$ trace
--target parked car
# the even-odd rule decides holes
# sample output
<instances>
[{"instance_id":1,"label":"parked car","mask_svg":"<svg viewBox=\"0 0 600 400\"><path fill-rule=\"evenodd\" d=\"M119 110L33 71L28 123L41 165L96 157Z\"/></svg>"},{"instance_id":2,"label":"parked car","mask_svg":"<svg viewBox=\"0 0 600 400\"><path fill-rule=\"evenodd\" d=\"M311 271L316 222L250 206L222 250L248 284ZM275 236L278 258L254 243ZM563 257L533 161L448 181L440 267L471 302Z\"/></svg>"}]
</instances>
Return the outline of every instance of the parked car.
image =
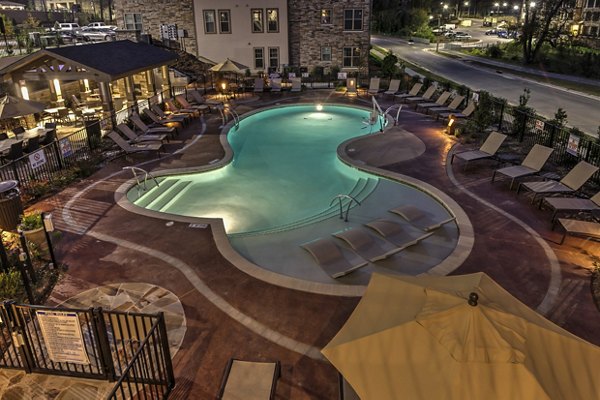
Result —
<instances>
[{"instance_id":1,"label":"parked car","mask_svg":"<svg viewBox=\"0 0 600 400\"><path fill-rule=\"evenodd\" d=\"M459 40L467 40L472 38L473 37L469 34L465 32L456 32L454 35L454 39Z\"/></svg>"},{"instance_id":2,"label":"parked car","mask_svg":"<svg viewBox=\"0 0 600 400\"><path fill-rule=\"evenodd\" d=\"M495 28L493 28L485 31L485 35L497 35L498 30Z\"/></svg>"},{"instance_id":3,"label":"parked car","mask_svg":"<svg viewBox=\"0 0 600 400\"><path fill-rule=\"evenodd\" d=\"M82 30L81 29L81 27L76 23L60 23L54 27L53 30L62 31L72 31L70 32Z\"/></svg>"},{"instance_id":4,"label":"parked car","mask_svg":"<svg viewBox=\"0 0 600 400\"><path fill-rule=\"evenodd\" d=\"M116 30L117 28L117 26L111 25L107 25L103 22L99 21L101 22L93 22L82 28L83 30L94 29L98 28L101 29L105 29Z\"/></svg>"},{"instance_id":5,"label":"parked car","mask_svg":"<svg viewBox=\"0 0 600 400\"><path fill-rule=\"evenodd\" d=\"M89 28L82 31L78 34L85 40L88 41L108 41L116 39L116 34L113 30L105 28Z\"/></svg>"},{"instance_id":6,"label":"parked car","mask_svg":"<svg viewBox=\"0 0 600 400\"><path fill-rule=\"evenodd\" d=\"M509 38L509 34L508 31L504 30L498 30L497 32L497 36L500 38Z\"/></svg>"}]
</instances>

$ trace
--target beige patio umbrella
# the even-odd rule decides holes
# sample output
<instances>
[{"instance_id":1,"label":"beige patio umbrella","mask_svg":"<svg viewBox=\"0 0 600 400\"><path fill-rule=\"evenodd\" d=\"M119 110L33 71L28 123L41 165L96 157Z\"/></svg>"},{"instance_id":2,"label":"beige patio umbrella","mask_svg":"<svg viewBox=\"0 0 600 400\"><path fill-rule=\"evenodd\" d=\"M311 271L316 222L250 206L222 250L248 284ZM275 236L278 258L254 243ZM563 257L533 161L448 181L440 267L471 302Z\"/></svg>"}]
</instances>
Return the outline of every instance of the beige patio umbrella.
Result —
<instances>
[{"instance_id":1,"label":"beige patio umbrella","mask_svg":"<svg viewBox=\"0 0 600 400\"><path fill-rule=\"evenodd\" d=\"M4 95L0 100L0 120L24 116L40 112L46 108L45 104L29 100L24 99L9 95Z\"/></svg>"},{"instance_id":2,"label":"beige patio umbrella","mask_svg":"<svg viewBox=\"0 0 600 400\"><path fill-rule=\"evenodd\" d=\"M544 318L517 300L484 273L444 277L407 277L373 274L365 294L347 322L322 352L342 374L363 400L408 399L461 399L566 399L600 399L600 381L597 370L600 360L600 348L582 340Z\"/></svg>"},{"instance_id":3,"label":"beige patio umbrella","mask_svg":"<svg viewBox=\"0 0 600 400\"><path fill-rule=\"evenodd\" d=\"M219 72L224 73L226 72L238 74L243 74L248 67L240 63L234 61L227 58L226 60L208 69L213 72Z\"/></svg>"}]
</instances>

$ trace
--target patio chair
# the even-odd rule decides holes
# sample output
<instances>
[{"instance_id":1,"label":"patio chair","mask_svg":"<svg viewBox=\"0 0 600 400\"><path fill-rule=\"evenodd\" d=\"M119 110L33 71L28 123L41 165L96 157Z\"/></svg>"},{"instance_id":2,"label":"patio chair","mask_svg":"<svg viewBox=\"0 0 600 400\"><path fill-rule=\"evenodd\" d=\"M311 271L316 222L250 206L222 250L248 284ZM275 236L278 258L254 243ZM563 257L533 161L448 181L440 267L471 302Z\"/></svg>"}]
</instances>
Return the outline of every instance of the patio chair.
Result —
<instances>
[{"instance_id":1,"label":"patio chair","mask_svg":"<svg viewBox=\"0 0 600 400\"><path fill-rule=\"evenodd\" d=\"M40 146L45 146L50 144L56 141L56 129L51 129L53 130L48 131L40 142Z\"/></svg>"},{"instance_id":2,"label":"patio chair","mask_svg":"<svg viewBox=\"0 0 600 400\"><path fill-rule=\"evenodd\" d=\"M255 78L253 91L256 93L263 92L264 90L264 82L263 78Z\"/></svg>"},{"instance_id":3,"label":"patio chair","mask_svg":"<svg viewBox=\"0 0 600 400\"><path fill-rule=\"evenodd\" d=\"M563 229L563 235L559 243L561 245L563 244L567 235L580 236L585 238L596 239L600 239L600 223L596 222L588 221L584 221L573 219L558 218L558 223Z\"/></svg>"},{"instance_id":4,"label":"patio chair","mask_svg":"<svg viewBox=\"0 0 600 400\"><path fill-rule=\"evenodd\" d=\"M493 158L506 138L506 135L502 134L498 132L494 131L489 135L481 146L478 150L470 150L457 153L453 153L451 159L450 163L452 164L455 157L465 161L465 169L469 162L477 160L488 159Z\"/></svg>"},{"instance_id":5,"label":"patio chair","mask_svg":"<svg viewBox=\"0 0 600 400\"><path fill-rule=\"evenodd\" d=\"M370 83L367 92L368 95L372 95L374 96L380 93L380 78L376 77L374 77L370 79Z\"/></svg>"},{"instance_id":6,"label":"patio chair","mask_svg":"<svg viewBox=\"0 0 600 400\"><path fill-rule=\"evenodd\" d=\"M383 92L383 95L389 95L394 96L399 91L400 81L399 79L393 79L391 80L390 81L389 86L387 90Z\"/></svg>"},{"instance_id":7,"label":"patio chair","mask_svg":"<svg viewBox=\"0 0 600 400\"><path fill-rule=\"evenodd\" d=\"M18 139L22 137L25 132L25 128L21 126L18 126L11 130L14 136L14 137Z\"/></svg>"},{"instance_id":8,"label":"patio chair","mask_svg":"<svg viewBox=\"0 0 600 400\"><path fill-rule=\"evenodd\" d=\"M434 115L438 113L445 112L459 112L458 108L463 102L465 97L464 96L456 95L452 100L448 106L432 107L431 107L426 110L428 114Z\"/></svg>"},{"instance_id":9,"label":"patio chair","mask_svg":"<svg viewBox=\"0 0 600 400\"><path fill-rule=\"evenodd\" d=\"M176 98L177 102L184 108L182 109L193 109L200 113L203 113L209 109L209 106L205 104L197 104L193 105L188 102L184 95L177 95Z\"/></svg>"},{"instance_id":10,"label":"patio chair","mask_svg":"<svg viewBox=\"0 0 600 400\"><path fill-rule=\"evenodd\" d=\"M412 205L406 205L390 210L389 211L403 218L412 225L426 232L431 232L451 222L455 221L456 217L452 215L448 218L440 220L435 218L428 213Z\"/></svg>"},{"instance_id":11,"label":"patio chair","mask_svg":"<svg viewBox=\"0 0 600 400\"><path fill-rule=\"evenodd\" d=\"M415 83L409 92L407 93L398 94L394 95L394 101L397 99L402 100L406 98L411 97L417 96L423 85L422 83Z\"/></svg>"},{"instance_id":12,"label":"patio chair","mask_svg":"<svg viewBox=\"0 0 600 400\"><path fill-rule=\"evenodd\" d=\"M456 119L464 119L470 117L473 112L474 112L476 108L476 104L474 102L470 102L462 111L456 112L443 112L437 113L436 119L444 118L448 118L451 116Z\"/></svg>"},{"instance_id":13,"label":"patio chair","mask_svg":"<svg viewBox=\"0 0 600 400\"><path fill-rule=\"evenodd\" d=\"M76 109L82 109L87 108L87 103L83 101L82 101L74 94L72 94L71 97L74 105Z\"/></svg>"},{"instance_id":14,"label":"patio chair","mask_svg":"<svg viewBox=\"0 0 600 400\"><path fill-rule=\"evenodd\" d=\"M566 197L546 197L543 199L543 203L549 206L553 212L551 221L554 223L556 219L557 214L561 212L575 213L586 212L596 212L600 211L600 191L590 198Z\"/></svg>"},{"instance_id":15,"label":"patio chair","mask_svg":"<svg viewBox=\"0 0 600 400\"><path fill-rule=\"evenodd\" d=\"M227 364L217 399L228 400L270 400L275 398L276 386L281 373L281 366L279 361L273 362L259 362L247 361L231 358Z\"/></svg>"},{"instance_id":16,"label":"patio chair","mask_svg":"<svg viewBox=\"0 0 600 400\"><path fill-rule=\"evenodd\" d=\"M6 153L0 155L0 160L4 163L7 161L11 162L23 157L24 153L23 152L23 142L24 141L20 140L18 142L12 143L9 149Z\"/></svg>"},{"instance_id":17,"label":"patio chair","mask_svg":"<svg viewBox=\"0 0 600 400\"><path fill-rule=\"evenodd\" d=\"M497 174L503 175L511 179L509 189L512 190L515 179L535 174L541 170L553 151L553 149L548 147L537 144L535 144L520 165L509 166L494 170L491 181L493 183Z\"/></svg>"},{"instance_id":18,"label":"patio chair","mask_svg":"<svg viewBox=\"0 0 600 400\"><path fill-rule=\"evenodd\" d=\"M71 123L71 119L69 113L69 109L62 107L63 108L58 108L57 115L57 121L61 123L63 125L68 125Z\"/></svg>"},{"instance_id":19,"label":"patio chair","mask_svg":"<svg viewBox=\"0 0 600 400\"><path fill-rule=\"evenodd\" d=\"M439 107L444 106L450 97L452 92L446 91L439 96L435 102L415 103L415 110L418 111L420 110L421 112L425 111L426 112L428 108Z\"/></svg>"},{"instance_id":20,"label":"patio chair","mask_svg":"<svg viewBox=\"0 0 600 400\"><path fill-rule=\"evenodd\" d=\"M143 152L156 152L158 157L160 158L161 151L163 150L163 143L149 143L131 144L121 137L117 132L113 130L106 135L112 140L124 151L126 155Z\"/></svg>"},{"instance_id":21,"label":"patio chair","mask_svg":"<svg viewBox=\"0 0 600 400\"><path fill-rule=\"evenodd\" d=\"M164 143L164 139L168 141L167 134L146 134L144 133L140 135L136 134L127 124L122 123L117 125L117 129L122 133L128 138L130 143L135 143L148 142L150 141Z\"/></svg>"},{"instance_id":22,"label":"patio chair","mask_svg":"<svg viewBox=\"0 0 600 400\"><path fill-rule=\"evenodd\" d=\"M291 92L301 92L302 88L302 83L301 78L292 78L290 79L292 84L291 88Z\"/></svg>"},{"instance_id":23,"label":"patio chair","mask_svg":"<svg viewBox=\"0 0 600 400\"><path fill-rule=\"evenodd\" d=\"M416 96L403 98L403 102L412 104L414 103L425 102L430 101L436 90L436 85L431 85L425 92L422 96Z\"/></svg>"},{"instance_id":24,"label":"patio chair","mask_svg":"<svg viewBox=\"0 0 600 400\"><path fill-rule=\"evenodd\" d=\"M209 108L209 112L212 112L212 108L213 109L218 106L223 104L223 102L222 101L214 100L207 99L203 96L196 90L188 91L188 93L191 94L196 104L201 105L207 105Z\"/></svg>"},{"instance_id":25,"label":"patio chair","mask_svg":"<svg viewBox=\"0 0 600 400\"><path fill-rule=\"evenodd\" d=\"M341 249L332 239L326 238L321 238L301 245L301 247L308 251L323 270L335 279L346 275L368 264L367 261L359 257L353 260L348 259L344 254Z\"/></svg>"},{"instance_id":26,"label":"patio chair","mask_svg":"<svg viewBox=\"0 0 600 400\"><path fill-rule=\"evenodd\" d=\"M183 115L188 115L191 117L195 117L200 115L200 111L196 109L192 108L188 108L178 107L173 98L168 98L170 99L165 99L165 104L167 107L170 114Z\"/></svg>"},{"instance_id":27,"label":"patio chair","mask_svg":"<svg viewBox=\"0 0 600 400\"><path fill-rule=\"evenodd\" d=\"M170 114L166 114L158 105L152 105L150 111L146 109L150 114L147 114L149 117L151 113L157 115L158 121L153 119L154 122L163 123L169 122L181 124L182 126L188 123L191 117L187 114L178 114L174 113Z\"/></svg>"},{"instance_id":28,"label":"patio chair","mask_svg":"<svg viewBox=\"0 0 600 400\"><path fill-rule=\"evenodd\" d=\"M282 88L281 84L282 82L281 78L274 78L270 80L271 92L281 92Z\"/></svg>"},{"instance_id":29,"label":"patio chair","mask_svg":"<svg viewBox=\"0 0 600 400\"><path fill-rule=\"evenodd\" d=\"M332 234L336 237L344 241L361 257L371 262L373 262L384 259L402 250L401 248L379 239L373 236L364 229L362 228L351 228Z\"/></svg>"},{"instance_id":30,"label":"patio chair","mask_svg":"<svg viewBox=\"0 0 600 400\"><path fill-rule=\"evenodd\" d=\"M39 140L39 136L33 136L35 137L30 137L27 141L27 143L23 150L24 153L29 154L39 150L40 146Z\"/></svg>"},{"instance_id":31,"label":"patio chair","mask_svg":"<svg viewBox=\"0 0 600 400\"><path fill-rule=\"evenodd\" d=\"M592 165L582 160L559 181L552 180L528 182L521 182L516 190L518 195L522 188L533 193L531 203L534 203L538 195L557 194L575 193L598 171L598 167ZM539 204L539 208L541 206L543 198Z\"/></svg>"},{"instance_id":32,"label":"patio chair","mask_svg":"<svg viewBox=\"0 0 600 400\"><path fill-rule=\"evenodd\" d=\"M130 121L144 134L168 134L173 138L178 132L176 126L166 126L159 123L155 123L149 126L143 122L141 118L137 113L133 113L130 117ZM150 112L150 114L155 115Z\"/></svg>"},{"instance_id":33,"label":"patio chair","mask_svg":"<svg viewBox=\"0 0 600 400\"><path fill-rule=\"evenodd\" d=\"M406 231L402 225L394 221L386 219L377 219L364 225L375 231L385 239L397 246L401 251L409 247L417 244L421 241L434 234L434 232L427 232L416 237L414 237L408 233Z\"/></svg>"}]
</instances>

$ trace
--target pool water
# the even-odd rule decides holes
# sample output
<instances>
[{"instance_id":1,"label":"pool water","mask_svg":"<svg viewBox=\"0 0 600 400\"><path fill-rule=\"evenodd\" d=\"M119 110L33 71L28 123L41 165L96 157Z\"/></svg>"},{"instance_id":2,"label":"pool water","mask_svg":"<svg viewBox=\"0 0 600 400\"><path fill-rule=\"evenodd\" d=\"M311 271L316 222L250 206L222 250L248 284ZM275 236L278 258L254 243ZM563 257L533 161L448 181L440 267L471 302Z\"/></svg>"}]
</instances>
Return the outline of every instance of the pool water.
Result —
<instances>
[{"instance_id":1,"label":"pool water","mask_svg":"<svg viewBox=\"0 0 600 400\"><path fill-rule=\"evenodd\" d=\"M336 150L340 143L350 138L360 136L378 130L380 126L370 126L366 123L369 117L369 110L340 106L325 106L322 111L317 111L314 105L280 107L263 111L242 119L238 129L232 128L227 135L234 154L232 162L224 167L213 171L165 178L160 185L170 186L170 190L154 188L133 203L153 210L187 216L217 218L223 218L227 234L265 231L294 224L330 209L330 205L336 195L360 192L364 198L365 192L375 187L364 182L376 182L378 178L349 167L338 160ZM157 190L163 192L158 196L151 193ZM129 192L130 200L135 193L134 189Z\"/></svg>"}]
</instances>

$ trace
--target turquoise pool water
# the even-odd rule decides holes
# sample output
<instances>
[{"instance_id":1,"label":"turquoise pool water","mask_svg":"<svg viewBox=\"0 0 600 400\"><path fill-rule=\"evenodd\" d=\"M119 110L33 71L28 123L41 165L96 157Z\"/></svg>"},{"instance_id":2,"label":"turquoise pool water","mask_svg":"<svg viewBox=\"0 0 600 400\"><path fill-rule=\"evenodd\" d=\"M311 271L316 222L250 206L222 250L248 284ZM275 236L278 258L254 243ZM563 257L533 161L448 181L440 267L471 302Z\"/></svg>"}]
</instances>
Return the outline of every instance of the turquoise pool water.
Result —
<instances>
[{"instance_id":1,"label":"turquoise pool water","mask_svg":"<svg viewBox=\"0 0 600 400\"><path fill-rule=\"evenodd\" d=\"M133 203L157 211L181 215L200 217L223 218L228 234L271 230L278 227L288 226L330 209L330 204L335 195L371 191L374 186L364 183L367 179L372 182L378 179L347 166L338 160L336 150L340 143L350 138L367 134L380 128L368 126L365 122L369 116L369 110L340 106L324 106L323 111L317 111L314 105L277 107L243 118L238 129L233 128L227 135L234 153L233 161L228 165L215 171L164 178L159 187L153 189ZM135 193L135 189L129 192L130 200Z\"/></svg>"}]
</instances>

